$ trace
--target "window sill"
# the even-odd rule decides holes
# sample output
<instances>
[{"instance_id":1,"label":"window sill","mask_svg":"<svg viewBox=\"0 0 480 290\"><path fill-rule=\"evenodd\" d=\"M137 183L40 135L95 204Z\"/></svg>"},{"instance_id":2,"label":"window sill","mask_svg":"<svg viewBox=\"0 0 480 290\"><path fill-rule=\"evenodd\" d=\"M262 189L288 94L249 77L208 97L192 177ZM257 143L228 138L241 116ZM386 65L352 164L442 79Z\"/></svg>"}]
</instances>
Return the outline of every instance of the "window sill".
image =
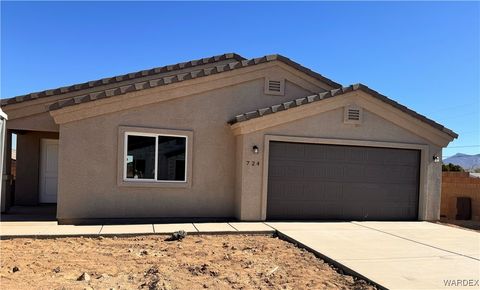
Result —
<instances>
[{"instance_id":1,"label":"window sill","mask_svg":"<svg viewBox=\"0 0 480 290\"><path fill-rule=\"evenodd\" d=\"M118 183L119 188L120 187L135 187L140 188L138 187L145 188L190 188L192 184L188 181L182 182L160 182L138 181L127 181L123 180Z\"/></svg>"}]
</instances>

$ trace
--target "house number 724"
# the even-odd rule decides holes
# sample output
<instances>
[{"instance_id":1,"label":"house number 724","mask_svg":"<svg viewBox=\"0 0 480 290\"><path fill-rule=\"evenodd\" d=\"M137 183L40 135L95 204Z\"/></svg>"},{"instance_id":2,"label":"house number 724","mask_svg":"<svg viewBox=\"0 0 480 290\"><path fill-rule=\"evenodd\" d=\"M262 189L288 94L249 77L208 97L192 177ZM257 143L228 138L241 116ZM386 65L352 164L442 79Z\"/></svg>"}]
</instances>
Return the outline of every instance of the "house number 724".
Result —
<instances>
[{"instance_id":1,"label":"house number 724","mask_svg":"<svg viewBox=\"0 0 480 290\"><path fill-rule=\"evenodd\" d=\"M246 165L253 166L259 166L260 164L260 162L258 161L246 161Z\"/></svg>"}]
</instances>

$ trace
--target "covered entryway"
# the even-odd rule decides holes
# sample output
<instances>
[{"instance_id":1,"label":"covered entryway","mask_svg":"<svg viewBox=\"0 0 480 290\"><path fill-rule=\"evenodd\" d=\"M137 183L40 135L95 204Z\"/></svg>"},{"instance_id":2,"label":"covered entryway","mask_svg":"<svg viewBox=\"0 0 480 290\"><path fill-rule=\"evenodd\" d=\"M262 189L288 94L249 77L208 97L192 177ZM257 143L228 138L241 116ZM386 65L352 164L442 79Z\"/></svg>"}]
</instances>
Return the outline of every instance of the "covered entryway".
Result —
<instances>
[{"instance_id":1,"label":"covered entryway","mask_svg":"<svg viewBox=\"0 0 480 290\"><path fill-rule=\"evenodd\" d=\"M58 132L50 132L19 130L8 130L6 138L5 158L4 161L8 164L5 166L4 185L5 189L3 195L5 199L5 209L2 210L1 221L56 221L57 199L58 169ZM15 134L16 142L16 148L15 153L12 157L12 138Z\"/></svg>"},{"instance_id":2,"label":"covered entryway","mask_svg":"<svg viewBox=\"0 0 480 290\"><path fill-rule=\"evenodd\" d=\"M420 150L371 147L280 142L271 141L269 147L267 198L267 219L302 220L314 219L319 220L418 220L420 161Z\"/></svg>"},{"instance_id":3,"label":"covered entryway","mask_svg":"<svg viewBox=\"0 0 480 290\"><path fill-rule=\"evenodd\" d=\"M4 169L4 181L3 186L2 199L2 213L10 214L15 219L20 216L23 219L31 218L36 221L38 215L41 220L55 218L57 198L58 170L58 132L50 132L23 130L16 130L8 129L6 137L4 159L5 164ZM15 135L16 141L16 148L12 146L12 140ZM16 149L14 154L12 156L12 149ZM2 215L2 219L7 217Z\"/></svg>"}]
</instances>

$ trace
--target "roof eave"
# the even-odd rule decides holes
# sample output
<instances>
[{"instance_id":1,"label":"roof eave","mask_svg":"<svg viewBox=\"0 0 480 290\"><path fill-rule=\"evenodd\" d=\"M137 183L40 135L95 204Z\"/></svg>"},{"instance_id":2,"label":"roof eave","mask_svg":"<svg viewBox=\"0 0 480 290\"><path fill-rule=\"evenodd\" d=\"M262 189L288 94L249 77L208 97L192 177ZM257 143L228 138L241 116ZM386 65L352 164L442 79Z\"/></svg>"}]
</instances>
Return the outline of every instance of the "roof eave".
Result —
<instances>
[{"instance_id":1,"label":"roof eave","mask_svg":"<svg viewBox=\"0 0 480 290\"><path fill-rule=\"evenodd\" d=\"M372 89L371 89L365 85L359 83L347 87L343 87L339 89L335 89L317 94L301 98L264 108L238 115L227 123L234 127L236 124L256 119L274 113L283 111L300 106L305 105L347 93L348 92L357 91L361 91L374 97L390 105L415 118L425 123L449 136L452 140L458 138L458 134L442 125L408 108L394 101Z\"/></svg>"},{"instance_id":2,"label":"roof eave","mask_svg":"<svg viewBox=\"0 0 480 290\"><path fill-rule=\"evenodd\" d=\"M208 64L231 59L238 61L242 61L246 59L237 53L226 53L225 54L194 60L158 67L148 69L100 79L89 81L68 86L65 86L26 94L0 100L0 106L6 106L46 97L56 96L73 92L77 92L81 95L81 91L105 85L109 85L126 81L151 75L176 71L176 70Z\"/></svg>"}]
</instances>

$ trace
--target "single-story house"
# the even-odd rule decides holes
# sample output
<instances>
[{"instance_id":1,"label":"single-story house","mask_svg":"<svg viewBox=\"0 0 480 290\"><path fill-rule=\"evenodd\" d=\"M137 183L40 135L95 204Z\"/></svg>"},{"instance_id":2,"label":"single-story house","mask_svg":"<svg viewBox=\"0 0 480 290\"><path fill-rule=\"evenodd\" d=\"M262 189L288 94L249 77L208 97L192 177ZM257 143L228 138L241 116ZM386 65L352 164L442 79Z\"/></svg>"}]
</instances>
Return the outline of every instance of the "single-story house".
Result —
<instances>
[{"instance_id":1,"label":"single-story house","mask_svg":"<svg viewBox=\"0 0 480 290\"><path fill-rule=\"evenodd\" d=\"M231 53L222 55L155 68L1 100L2 109L8 114L6 146L9 151L12 133L17 134L17 171L15 192L6 205L36 205L40 203L56 203L58 223L70 224L95 222L99 220L170 219L235 219L245 221L278 220L437 220L440 214L441 160L442 148L458 137L456 133L361 84L343 86L283 56L273 55L249 59Z\"/></svg>"}]
</instances>

